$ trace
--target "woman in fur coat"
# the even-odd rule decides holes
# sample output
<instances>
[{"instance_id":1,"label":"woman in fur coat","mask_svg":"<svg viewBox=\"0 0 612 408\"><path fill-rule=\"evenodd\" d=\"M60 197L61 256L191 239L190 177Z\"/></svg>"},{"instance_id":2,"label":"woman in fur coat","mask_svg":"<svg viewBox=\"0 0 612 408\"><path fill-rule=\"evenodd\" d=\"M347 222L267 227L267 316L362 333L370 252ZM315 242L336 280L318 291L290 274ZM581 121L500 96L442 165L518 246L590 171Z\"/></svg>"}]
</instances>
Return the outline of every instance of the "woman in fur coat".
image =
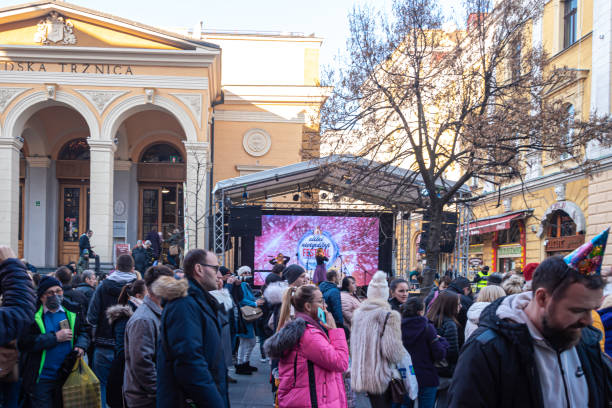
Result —
<instances>
[{"instance_id":1,"label":"woman in fur coat","mask_svg":"<svg viewBox=\"0 0 612 408\"><path fill-rule=\"evenodd\" d=\"M322 408L345 408L347 404L342 374L347 370L349 357L344 330L336 328L334 318L330 312L324 311L326 324L319 319L319 309L323 310L325 305L321 291L313 285L305 285L297 289L293 287L288 290L291 295L291 302L296 311L295 320L288 322L280 322L282 329L266 341L265 346L266 354L273 358L280 359L279 366L280 383L278 390L278 408L309 408L315 406ZM288 317L288 312L282 314ZM290 307L284 304L284 308Z\"/></svg>"},{"instance_id":2,"label":"woman in fur coat","mask_svg":"<svg viewBox=\"0 0 612 408\"><path fill-rule=\"evenodd\" d=\"M388 302L389 292L386 273L378 271L373 277L368 287L367 298L353 314L350 344L352 363L350 371L352 389L356 392L367 392L373 408L390 408L392 403L389 385L392 378L392 368L401 361L406 352L403 346L401 335L401 315L396 311L392 310Z\"/></svg>"}]
</instances>

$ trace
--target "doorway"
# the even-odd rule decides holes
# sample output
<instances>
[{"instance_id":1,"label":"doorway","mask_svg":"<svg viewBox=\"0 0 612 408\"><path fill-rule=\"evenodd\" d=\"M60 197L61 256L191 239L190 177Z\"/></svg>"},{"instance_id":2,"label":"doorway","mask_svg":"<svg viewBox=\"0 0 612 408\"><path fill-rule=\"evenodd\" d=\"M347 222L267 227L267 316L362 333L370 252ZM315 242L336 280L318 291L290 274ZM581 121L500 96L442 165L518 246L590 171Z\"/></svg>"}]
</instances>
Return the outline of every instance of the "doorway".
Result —
<instances>
[{"instance_id":1,"label":"doorway","mask_svg":"<svg viewBox=\"0 0 612 408\"><path fill-rule=\"evenodd\" d=\"M81 183L67 182L65 183L60 183L60 204L59 208L60 212L59 245L59 264L64 265L71 261L78 262L79 254L79 236L89 229L89 198L90 192L89 183Z\"/></svg>"},{"instance_id":2,"label":"doorway","mask_svg":"<svg viewBox=\"0 0 612 408\"><path fill-rule=\"evenodd\" d=\"M183 183L165 183L161 185L147 184L140 183L140 188L139 231L139 235L143 240L148 233L154 229L162 233L164 239L169 238L175 228L177 228L182 231L184 223L183 198Z\"/></svg>"}]
</instances>

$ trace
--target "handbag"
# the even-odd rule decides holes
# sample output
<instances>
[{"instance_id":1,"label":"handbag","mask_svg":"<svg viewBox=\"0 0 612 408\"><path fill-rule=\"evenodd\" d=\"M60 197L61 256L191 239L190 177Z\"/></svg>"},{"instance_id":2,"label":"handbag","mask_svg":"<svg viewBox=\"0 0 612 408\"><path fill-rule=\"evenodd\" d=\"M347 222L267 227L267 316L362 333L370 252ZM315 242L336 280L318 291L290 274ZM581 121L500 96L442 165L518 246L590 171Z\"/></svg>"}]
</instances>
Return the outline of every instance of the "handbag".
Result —
<instances>
[{"instance_id":1,"label":"handbag","mask_svg":"<svg viewBox=\"0 0 612 408\"><path fill-rule=\"evenodd\" d=\"M19 354L18 350L16 348L16 341L13 341L6 346L0 348L0 382L17 382L19 378L19 370L18 366Z\"/></svg>"},{"instance_id":2,"label":"handbag","mask_svg":"<svg viewBox=\"0 0 612 408\"><path fill-rule=\"evenodd\" d=\"M262 308L249 306L248 305L246 306L242 306L240 309L242 317L246 322L252 322L256 320L262 316L263 312Z\"/></svg>"},{"instance_id":3,"label":"handbag","mask_svg":"<svg viewBox=\"0 0 612 408\"><path fill-rule=\"evenodd\" d=\"M392 378L389 384L389 388L391 392L392 403L401 404L404 402L405 395L408 394L405 384L403 380L399 378Z\"/></svg>"},{"instance_id":4,"label":"handbag","mask_svg":"<svg viewBox=\"0 0 612 408\"><path fill-rule=\"evenodd\" d=\"M169 247L169 252L168 252L170 256L175 256L179 254L179 250L178 245L172 245L170 246Z\"/></svg>"}]
</instances>

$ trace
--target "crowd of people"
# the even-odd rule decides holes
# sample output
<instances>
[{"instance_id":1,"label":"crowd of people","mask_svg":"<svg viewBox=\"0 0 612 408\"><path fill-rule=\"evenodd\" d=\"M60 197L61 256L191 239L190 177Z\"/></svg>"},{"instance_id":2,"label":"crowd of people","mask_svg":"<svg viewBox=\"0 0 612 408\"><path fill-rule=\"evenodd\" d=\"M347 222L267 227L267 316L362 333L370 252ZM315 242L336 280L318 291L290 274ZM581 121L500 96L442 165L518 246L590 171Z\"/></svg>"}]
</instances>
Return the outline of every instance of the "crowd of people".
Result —
<instances>
[{"instance_id":1,"label":"crowd of people","mask_svg":"<svg viewBox=\"0 0 612 408\"><path fill-rule=\"evenodd\" d=\"M175 255L174 263L152 265L147 254L143 262L139 243L132 254L118 255L113 271L106 276L92 270L62 266L50 274L31 273L9 248L0 246L0 407L62 407L62 386L78 358L87 362L100 382L101 407L230 407L230 385L259 370L251 359L258 343L270 387L269 403L279 407L355 407L357 399L365 396L373 408L429 407L603 407L612 405L612 283L604 274L584 274L569 267L561 257L549 257L540 264L528 264L521 273L491 278L494 274L482 274L475 282L463 277L441 276L429 293L420 294L410 290L410 282L378 270L367 287L358 288L354 279L333 269L319 269L320 282L313 285L305 269L280 257L260 289L254 286L252 268L243 265L234 272L219 265L216 254L199 248ZM405 370L416 378L419 392L409 393ZM87 241L83 243L88 255L95 256Z\"/></svg>"}]
</instances>

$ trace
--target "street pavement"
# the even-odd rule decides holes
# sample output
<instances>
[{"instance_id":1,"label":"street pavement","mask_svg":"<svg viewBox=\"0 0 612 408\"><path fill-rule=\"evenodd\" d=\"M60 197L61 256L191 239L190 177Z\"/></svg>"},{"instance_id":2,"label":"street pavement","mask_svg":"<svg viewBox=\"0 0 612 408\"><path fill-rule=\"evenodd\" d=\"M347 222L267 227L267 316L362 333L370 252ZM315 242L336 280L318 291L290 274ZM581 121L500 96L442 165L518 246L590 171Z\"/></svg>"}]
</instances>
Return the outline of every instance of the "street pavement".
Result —
<instances>
[{"instance_id":1,"label":"street pavement","mask_svg":"<svg viewBox=\"0 0 612 408\"><path fill-rule=\"evenodd\" d=\"M270 370L269 362L264 363L260 362L260 355L259 344L257 344L253 351L250 364L258 368L258 371L252 375L236 375L233 367L230 367L229 375L238 380L237 384L229 384L229 391L230 403L232 408L256 408L265 407L269 408L274 406L273 396L269 382ZM366 396L362 394L358 394L356 400L355 408L370 408L371 406Z\"/></svg>"}]
</instances>

